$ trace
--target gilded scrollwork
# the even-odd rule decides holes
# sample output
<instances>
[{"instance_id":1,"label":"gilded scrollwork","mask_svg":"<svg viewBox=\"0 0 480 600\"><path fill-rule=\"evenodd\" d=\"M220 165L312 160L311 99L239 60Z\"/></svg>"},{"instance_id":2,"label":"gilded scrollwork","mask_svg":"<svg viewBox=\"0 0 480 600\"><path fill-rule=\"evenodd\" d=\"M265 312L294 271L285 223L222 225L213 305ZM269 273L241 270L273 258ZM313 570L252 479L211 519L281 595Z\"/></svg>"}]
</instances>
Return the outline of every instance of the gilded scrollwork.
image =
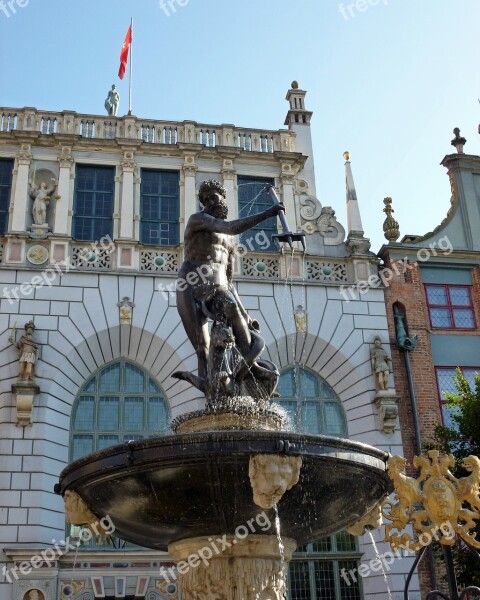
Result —
<instances>
[{"instance_id":1,"label":"gilded scrollwork","mask_svg":"<svg viewBox=\"0 0 480 600\"><path fill-rule=\"evenodd\" d=\"M390 522L385 529L385 541L389 542L394 550L401 548L417 551L426 544L422 541L422 533L431 539L439 531L443 533L447 526L453 535L440 535L439 542L444 545L455 545L455 538L453 532L472 547L480 548L480 542L473 531L480 519L480 459L475 456L469 456L464 459L462 464L470 474L462 478L456 478L450 470L455 464L453 455L442 455L438 450L429 450L427 456L414 457L413 464L420 472L418 478L408 477L405 472L408 463L405 458L398 456L391 457L388 462L388 473L395 486L394 502L387 500L384 505L383 516ZM414 536L402 531L410 522L413 526Z\"/></svg>"}]
</instances>

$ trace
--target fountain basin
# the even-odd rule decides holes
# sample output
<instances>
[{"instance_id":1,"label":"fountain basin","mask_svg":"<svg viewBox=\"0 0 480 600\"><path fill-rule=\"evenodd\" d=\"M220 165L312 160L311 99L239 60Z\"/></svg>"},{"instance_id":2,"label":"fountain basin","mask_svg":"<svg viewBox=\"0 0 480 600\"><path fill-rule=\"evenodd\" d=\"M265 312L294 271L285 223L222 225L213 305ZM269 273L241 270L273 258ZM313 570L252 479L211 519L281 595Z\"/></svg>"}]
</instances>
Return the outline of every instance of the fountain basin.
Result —
<instances>
[{"instance_id":1,"label":"fountain basin","mask_svg":"<svg viewBox=\"0 0 480 600\"><path fill-rule=\"evenodd\" d=\"M285 493L278 506L282 535L295 540L302 545L350 526L368 513L381 498L393 490L386 472L387 453L361 443L333 437L308 435L284 432L242 430L238 431L209 431L200 433L176 435L125 443L87 456L74 462L64 469L55 490L62 495L68 490L76 491L99 518L109 516L115 525L117 536L130 542L153 549L166 550L171 543L191 538L226 534L234 535L236 529L264 511L273 525L275 519L274 509L264 510L255 505L249 478L249 458L260 453L303 457L299 483Z\"/></svg>"}]
</instances>

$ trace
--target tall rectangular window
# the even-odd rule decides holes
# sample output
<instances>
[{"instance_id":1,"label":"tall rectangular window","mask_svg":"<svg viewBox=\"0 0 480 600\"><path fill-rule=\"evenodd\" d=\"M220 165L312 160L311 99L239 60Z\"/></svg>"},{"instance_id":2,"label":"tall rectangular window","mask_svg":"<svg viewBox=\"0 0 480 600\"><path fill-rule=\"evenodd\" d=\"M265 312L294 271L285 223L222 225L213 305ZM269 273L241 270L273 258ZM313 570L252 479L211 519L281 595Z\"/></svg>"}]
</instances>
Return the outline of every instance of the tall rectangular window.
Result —
<instances>
[{"instance_id":1,"label":"tall rectangular window","mask_svg":"<svg viewBox=\"0 0 480 600\"><path fill-rule=\"evenodd\" d=\"M11 190L14 161L10 159L0 159L0 236L4 235L7 231L8 227L8 220L10 201Z\"/></svg>"},{"instance_id":2,"label":"tall rectangular window","mask_svg":"<svg viewBox=\"0 0 480 600\"><path fill-rule=\"evenodd\" d=\"M455 386L454 377L458 371L453 367L436 367L436 372L437 382L442 410L442 416L444 425L451 428L455 429L455 423L451 420L452 410L446 405L446 393L452 393L458 396L458 392ZM480 372L480 367L459 367L463 375L468 382L472 391L475 391L475 374Z\"/></svg>"},{"instance_id":3,"label":"tall rectangular window","mask_svg":"<svg viewBox=\"0 0 480 600\"><path fill-rule=\"evenodd\" d=\"M444 284L442 285L426 284L425 289L431 325L434 328L457 329L475 329L476 325L471 295L471 287L464 285L456 285Z\"/></svg>"},{"instance_id":4,"label":"tall rectangular window","mask_svg":"<svg viewBox=\"0 0 480 600\"><path fill-rule=\"evenodd\" d=\"M140 224L140 242L143 244L159 246L173 246L179 244L179 171L171 171L142 169L141 181Z\"/></svg>"},{"instance_id":5,"label":"tall rectangular window","mask_svg":"<svg viewBox=\"0 0 480 600\"><path fill-rule=\"evenodd\" d=\"M113 220L115 173L114 167L110 167L83 165L77 165L76 171L73 228L73 236L75 240L90 241L97 241L106 236L113 237Z\"/></svg>"},{"instance_id":6,"label":"tall rectangular window","mask_svg":"<svg viewBox=\"0 0 480 600\"><path fill-rule=\"evenodd\" d=\"M267 178L244 176L238 176L237 180L238 188L238 210L240 218L259 213L272 206L272 200L269 194L262 191L266 184L274 184L273 178ZM277 233L277 217L271 217L251 229L240 236L240 243L243 244L247 251L266 251L275 252L277 248L274 242L272 242L271 235Z\"/></svg>"}]
</instances>

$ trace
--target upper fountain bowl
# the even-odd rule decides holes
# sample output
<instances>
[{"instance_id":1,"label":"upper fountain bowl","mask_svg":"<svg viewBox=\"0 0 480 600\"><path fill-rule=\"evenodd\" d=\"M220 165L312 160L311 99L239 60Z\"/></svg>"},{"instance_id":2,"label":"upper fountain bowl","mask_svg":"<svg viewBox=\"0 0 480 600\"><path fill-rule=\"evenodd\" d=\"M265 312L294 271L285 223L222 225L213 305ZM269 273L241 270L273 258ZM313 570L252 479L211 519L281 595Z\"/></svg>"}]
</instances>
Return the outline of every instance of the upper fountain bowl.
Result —
<instances>
[{"instance_id":1,"label":"upper fountain bowl","mask_svg":"<svg viewBox=\"0 0 480 600\"><path fill-rule=\"evenodd\" d=\"M56 492L62 494L69 490L77 492L98 517L110 517L115 526L117 537L145 547L166 551L171 542L202 536L233 535L237 527L254 518L263 511L254 502L249 477L250 457L261 455L302 457L299 482L284 494L278 505L282 534L303 545L348 527L360 520L392 489L386 470L387 453L361 443L333 437L306 435L287 432L242 430L238 431L213 431L164 437L126 443L87 456L71 464L61 473ZM274 512L266 510L270 520L274 522Z\"/></svg>"}]
</instances>

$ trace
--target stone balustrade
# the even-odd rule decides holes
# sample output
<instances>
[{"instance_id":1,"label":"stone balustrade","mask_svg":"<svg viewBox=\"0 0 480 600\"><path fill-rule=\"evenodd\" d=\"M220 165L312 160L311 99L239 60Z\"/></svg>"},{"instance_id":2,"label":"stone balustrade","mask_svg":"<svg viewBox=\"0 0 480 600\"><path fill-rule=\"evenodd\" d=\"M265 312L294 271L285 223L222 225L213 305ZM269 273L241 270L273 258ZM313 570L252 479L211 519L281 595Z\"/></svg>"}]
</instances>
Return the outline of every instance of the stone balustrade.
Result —
<instances>
[{"instance_id":1,"label":"stone balustrade","mask_svg":"<svg viewBox=\"0 0 480 600\"><path fill-rule=\"evenodd\" d=\"M295 133L287 130L267 130L239 128L232 125L217 125L201 124L191 121L178 122L142 119L132 115L117 117L78 114L73 111L51 112L38 110L34 108L0 108L0 132L20 131L25 132L38 132L45 135L65 134L95 139L132 139L153 144L198 144L208 147L230 147L248 151L265 153L282 152L295 152Z\"/></svg>"}]
</instances>

